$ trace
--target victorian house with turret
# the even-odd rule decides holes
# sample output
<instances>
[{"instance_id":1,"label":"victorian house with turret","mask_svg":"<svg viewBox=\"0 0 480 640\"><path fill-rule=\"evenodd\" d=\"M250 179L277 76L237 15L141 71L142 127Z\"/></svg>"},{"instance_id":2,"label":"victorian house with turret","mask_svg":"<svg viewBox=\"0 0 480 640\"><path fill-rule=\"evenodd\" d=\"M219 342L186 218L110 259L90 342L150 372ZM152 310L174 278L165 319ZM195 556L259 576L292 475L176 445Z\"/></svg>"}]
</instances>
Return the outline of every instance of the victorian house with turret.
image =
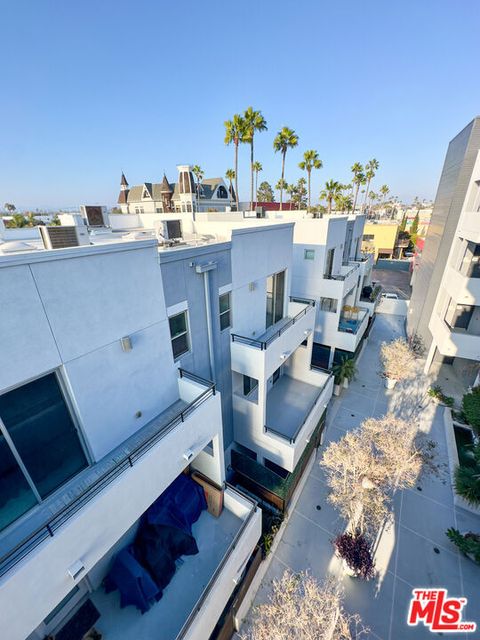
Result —
<instances>
[{"instance_id":1,"label":"victorian house with turret","mask_svg":"<svg viewBox=\"0 0 480 640\"><path fill-rule=\"evenodd\" d=\"M200 211L221 211L230 206L234 203L234 199L222 178L213 178L203 179L198 186L189 165L178 165L178 181L174 183L169 182L165 174L162 181L158 183L147 182L130 187L124 174L122 172L120 193L117 201L123 213L180 213Z\"/></svg>"}]
</instances>

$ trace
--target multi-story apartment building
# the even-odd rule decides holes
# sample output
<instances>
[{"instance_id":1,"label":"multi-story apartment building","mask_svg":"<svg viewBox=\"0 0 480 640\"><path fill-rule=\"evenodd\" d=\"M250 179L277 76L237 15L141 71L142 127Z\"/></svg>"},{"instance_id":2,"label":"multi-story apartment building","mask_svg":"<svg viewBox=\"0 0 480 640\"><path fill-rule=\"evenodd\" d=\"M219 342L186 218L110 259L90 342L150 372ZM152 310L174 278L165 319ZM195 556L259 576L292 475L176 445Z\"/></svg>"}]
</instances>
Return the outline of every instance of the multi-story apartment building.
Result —
<instances>
[{"instance_id":1,"label":"multi-story apartment building","mask_svg":"<svg viewBox=\"0 0 480 640\"><path fill-rule=\"evenodd\" d=\"M261 534L261 513L252 500L225 483L221 396L212 382L184 369L175 361L188 343L178 301L166 305L161 270L156 240L113 242L52 250L9 250L0 254L0 288L2 300L0 323L0 628L8 640L42 639L69 625L86 630L93 624L105 639L123 640L149 637L203 639L208 638ZM223 500L223 510L214 515L203 510L191 529L199 552L185 557L180 567L159 553L168 586L152 583L136 554L129 550L153 519L173 482L189 485L175 496L175 509L184 509L194 500L193 480L186 477L195 470ZM116 584L136 585L135 598L139 598L139 581L150 590L141 592L152 608L144 617L133 605L122 608L118 590L106 594L102 582L120 557ZM196 349L180 363L211 374L203 364ZM196 308L192 305L190 327L195 327ZM133 592L123 593L122 603L127 605Z\"/></svg>"},{"instance_id":2,"label":"multi-story apartment building","mask_svg":"<svg viewBox=\"0 0 480 640\"><path fill-rule=\"evenodd\" d=\"M435 359L452 365L458 375L466 385L473 384L477 377L480 358L480 270L478 266L480 250L480 119L476 117L449 144L435 200L433 212L420 262L414 269L412 279L413 291L407 321L408 335L418 334L423 340L428 352L426 371Z\"/></svg>"}]
</instances>

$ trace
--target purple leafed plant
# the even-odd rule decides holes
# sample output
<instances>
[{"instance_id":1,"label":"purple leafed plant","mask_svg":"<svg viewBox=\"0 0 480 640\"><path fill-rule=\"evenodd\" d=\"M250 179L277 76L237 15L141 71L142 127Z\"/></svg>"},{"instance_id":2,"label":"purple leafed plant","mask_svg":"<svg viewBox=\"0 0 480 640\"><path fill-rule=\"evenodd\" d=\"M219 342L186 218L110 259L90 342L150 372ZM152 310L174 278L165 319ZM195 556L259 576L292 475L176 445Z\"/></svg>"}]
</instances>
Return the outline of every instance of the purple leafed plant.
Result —
<instances>
[{"instance_id":1,"label":"purple leafed plant","mask_svg":"<svg viewBox=\"0 0 480 640\"><path fill-rule=\"evenodd\" d=\"M374 563L370 551L369 545L365 537L358 531L353 534L347 532L339 535L334 539L334 544L339 555L347 564L352 571L360 577L367 580L373 577L375 572Z\"/></svg>"}]
</instances>

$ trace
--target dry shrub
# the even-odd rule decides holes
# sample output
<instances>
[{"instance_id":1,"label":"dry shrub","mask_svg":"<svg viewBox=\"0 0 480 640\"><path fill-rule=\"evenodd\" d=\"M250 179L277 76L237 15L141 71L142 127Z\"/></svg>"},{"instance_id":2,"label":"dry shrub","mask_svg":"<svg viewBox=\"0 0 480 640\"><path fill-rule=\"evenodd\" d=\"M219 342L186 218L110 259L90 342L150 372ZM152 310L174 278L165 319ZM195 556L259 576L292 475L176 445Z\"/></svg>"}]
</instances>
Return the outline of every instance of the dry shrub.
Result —
<instances>
[{"instance_id":1,"label":"dry shrub","mask_svg":"<svg viewBox=\"0 0 480 640\"><path fill-rule=\"evenodd\" d=\"M382 343L380 356L384 371L385 377L396 380L404 380L412 377L414 373L414 367L415 355L410 348L404 339L399 338L389 343Z\"/></svg>"},{"instance_id":2,"label":"dry shrub","mask_svg":"<svg viewBox=\"0 0 480 640\"><path fill-rule=\"evenodd\" d=\"M339 586L331 579L320 584L308 573L294 574L286 570L281 578L273 581L273 589L266 603L256 607L248 631L241 636L243 640L355 640L368 635L368 629L364 628L359 615L350 615L344 609L342 603L342 594Z\"/></svg>"}]
</instances>

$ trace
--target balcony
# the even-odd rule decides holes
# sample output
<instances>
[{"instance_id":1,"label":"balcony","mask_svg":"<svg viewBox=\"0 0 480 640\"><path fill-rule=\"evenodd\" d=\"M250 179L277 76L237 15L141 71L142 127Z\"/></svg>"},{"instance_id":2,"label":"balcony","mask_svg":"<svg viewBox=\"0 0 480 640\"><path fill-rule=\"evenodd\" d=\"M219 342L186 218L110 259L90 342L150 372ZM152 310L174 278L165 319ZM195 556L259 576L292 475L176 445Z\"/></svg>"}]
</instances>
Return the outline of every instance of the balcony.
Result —
<instances>
[{"instance_id":1,"label":"balcony","mask_svg":"<svg viewBox=\"0 0 480 640\"><path fill-rule=\"evenodd\" d=\"M95 626L105 640L131 640L160 637L164 640L203 640L209 637L239 578L261 534L261 512L252 500L228 484L224 493L224 508L218 519L205 511L191 529L199 549L198 555L182 557L183 562L164 591L162 598L143 616L134 606L120 607L118 591L106 594L101 586L90 596L101 616Z\"/></svg>"},{"instance_id":2,"label":"balcony","mask_svg":"<svg viewBox=\"0 0 480 640\"><path fill-rule=\"evenodd\" d=\"M333 378L331 372L314 366L301 380L285 374L280 377L267 394L265 434L271 438L272 444L270 456L272 460L290 472L294 469L308 441L327 405L331 397L333 389Z\"/></svg>"},{"instance_id":3,"label":"balcony","mask_svg":"<svg viewBox=\"0 0 480 640\"><path fill-rule=\"evenodd\" d=\"M459 226L456 235L480 245L480 212L470 211L472 212L463 212L460 217Z\"/></svg>"},{"instance_id":4,"label":"balcony","mask_svg":"<svg viewBox=\"0 0 480 640\"><path fill-rule=\"evenodd\" d=\"M361 307L352 307L351 310L345 309L341 312L338 326L338 330L336 343L336 347L349 351L355 351L367 327L370 314L369 309ZM359 309L355 312L353 309Z\"/></svg>"},{"instance_id":5,"label":"balcony","mask_svg":"<svg viewBox=\"0 0 480 640\"><path fill-rule=\"evenodd\" d=\"M252 377L258 380L267 379L302 342L313 329L315 324L315 302L311 300L300 299L291 297L288 306L288 312L286 317L270 327L258 338L243 336L233 333L231 345L232 369L238 373Z\"/></svg>"},{"instance_id":6,"label":"balcony","mask_svg":"<svg viewBox=\"0 0 480 640\"><path fill-rule=\"evenodd\" d=\"M433 336L436 345L441 354L445 356L451 356L475 360L480 360L480 336L470 333L463 329L451 328L437 313L433 313L429 323L429 328Z\"/></svg>"},{"instance_id":7,"label":"balcony","mask_svg":"<svg viewBox=\"0 0 480 640\"><path fill-rule=\"evenodd\" d=\"M447 273L444 279L444 285L450 296L452 298L459 304L478 305L480 304L480 278L476 277L469 277L468 275L464 275L459 271L450 266L447 269Z\"/></svg>"},{"instance_id":8,"label":"balcony","mask_svg":"<svg viewBox=\"0 0 480 640\"><path fill-rule=\"evenodd\" d=\"M24 602L29 604L20 616L14 606L3 618L13 640L26 638L72 589L74 584L67 570L79 559L83 565L82 579L139 518L148 507L182 471L186 465L184 454L190 452L203 462L204 447L213 440L221 441L222 428L220 398L211 382L180 370L178 400L97 463L87 468L45 501L3 532L0 538L0 574L3 578L2 601L14 603ZM211 479L220 484L223 478L214 473ZM223 465L223 446L220 463L218 469ZM42 598L37 598L41 587Z\"/></svg>"}]
</instances>

